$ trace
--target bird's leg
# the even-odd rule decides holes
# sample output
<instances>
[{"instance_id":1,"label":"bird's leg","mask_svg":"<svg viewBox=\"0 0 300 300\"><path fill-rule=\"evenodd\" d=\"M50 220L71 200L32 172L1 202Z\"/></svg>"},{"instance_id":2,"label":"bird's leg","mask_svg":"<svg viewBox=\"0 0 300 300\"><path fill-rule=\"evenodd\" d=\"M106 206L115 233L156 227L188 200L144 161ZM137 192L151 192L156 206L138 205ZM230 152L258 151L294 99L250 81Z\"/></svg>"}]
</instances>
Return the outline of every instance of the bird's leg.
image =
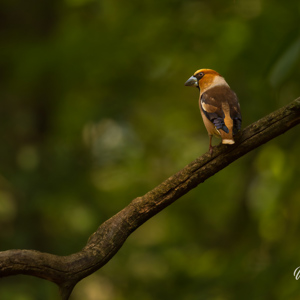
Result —
<instances>
[{"instance_id":1,"label":"bird's leg","mask_svg":"<svg viewBox=\"0 0 300 300\"><path fill-rule=\"evenodd\" d=\"M212 135L209 134L209 151L212 156L213 153L212 138Z\"/></svg>"}]
</instances>

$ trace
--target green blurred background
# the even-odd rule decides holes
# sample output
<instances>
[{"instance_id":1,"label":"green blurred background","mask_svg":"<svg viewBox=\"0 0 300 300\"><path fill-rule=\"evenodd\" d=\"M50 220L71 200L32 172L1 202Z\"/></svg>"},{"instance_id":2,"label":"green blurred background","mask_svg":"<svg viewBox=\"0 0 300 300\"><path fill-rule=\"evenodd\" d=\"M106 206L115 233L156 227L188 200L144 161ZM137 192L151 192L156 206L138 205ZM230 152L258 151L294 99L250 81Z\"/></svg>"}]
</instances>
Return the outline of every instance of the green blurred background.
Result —
<instances>
[{"instance_id":1,"label":"green blurred background","mask_svg":"<svg viewBox=\"0 0 300 300\"><path fill-rule=\"evenodd\" d=\"M0 102L0 137L0 250L17 248L34 249L61 255L66 255L79 251L100 224L123 208L134 198L142 195L207 151L208 139L198 108L198 90L184 87L184 83L198 68L212 68L221 73L238 95L242 110L244 128L270 112L289 103L300 95L300 2L276 0L187 1L165 0L156 1L78 0L32 0L28 1L2 0L0 6ZM299 128L295 128L235 162L153 218L132 234L117 255L103 268L77 285L72 295L71 300L124 300L183 299L187 300L268 299L300 299L300 282L295 280L293 273L300 264L300 159ZM40 279L24 276L0 279L0 300L59 299L56 285Z\"/></svg>"}]
</instances>

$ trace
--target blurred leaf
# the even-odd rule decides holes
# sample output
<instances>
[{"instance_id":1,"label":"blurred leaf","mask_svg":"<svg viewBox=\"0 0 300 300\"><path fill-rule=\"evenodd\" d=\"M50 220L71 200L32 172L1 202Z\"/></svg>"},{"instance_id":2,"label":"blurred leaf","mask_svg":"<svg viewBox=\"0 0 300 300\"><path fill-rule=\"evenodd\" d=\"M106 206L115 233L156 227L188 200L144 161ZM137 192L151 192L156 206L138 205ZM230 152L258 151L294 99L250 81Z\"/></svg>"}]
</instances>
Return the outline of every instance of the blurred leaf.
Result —
<instances>
[{"instance_id":1,"label":"blurred leaf","mask_svg":"<svg viewBox=\"0 0 300 300\"><path fill-rule=\"evenodd\" d=\"M288 46L274 64L269 76L269 80L272 86L275 87L280 86L287 77L292 71L295 67L297 61L299 61L300 55L300 37L298 37L292 44Z\"/></svg>"}]
</instances>

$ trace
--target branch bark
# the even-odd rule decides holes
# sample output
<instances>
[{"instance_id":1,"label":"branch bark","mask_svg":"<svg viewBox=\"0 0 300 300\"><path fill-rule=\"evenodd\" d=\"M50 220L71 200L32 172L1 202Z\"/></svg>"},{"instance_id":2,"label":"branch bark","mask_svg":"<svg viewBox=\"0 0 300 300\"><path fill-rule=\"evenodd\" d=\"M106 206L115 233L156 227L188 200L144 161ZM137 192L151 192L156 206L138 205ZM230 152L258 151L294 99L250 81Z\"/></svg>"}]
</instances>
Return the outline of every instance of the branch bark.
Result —
<instances>
[{"instance_id":1,"label":"branch bark","mask_svg":"<svg viewBox=\"0 0 300 300\"><path fill-rule=\"evenodd\" d=\"M86 245L80 252L66 256L59 256L32 250L9 250L0 252L0 277L22 274L31 275L54 282L59 286L62 299L67 300L76 284L82 279L93 273L107 263L117 252L126 240L128 236L146 221L198 185L242 156L283 133L300 123L300 97L288 105L272 113L249 126L241 132L234 145L220 145L215 147L213 155L207 153L195 160L180 171L143 196L135 199L126 207L111 218L104 222L89 239Z\"/></svg>"}]
</instances>

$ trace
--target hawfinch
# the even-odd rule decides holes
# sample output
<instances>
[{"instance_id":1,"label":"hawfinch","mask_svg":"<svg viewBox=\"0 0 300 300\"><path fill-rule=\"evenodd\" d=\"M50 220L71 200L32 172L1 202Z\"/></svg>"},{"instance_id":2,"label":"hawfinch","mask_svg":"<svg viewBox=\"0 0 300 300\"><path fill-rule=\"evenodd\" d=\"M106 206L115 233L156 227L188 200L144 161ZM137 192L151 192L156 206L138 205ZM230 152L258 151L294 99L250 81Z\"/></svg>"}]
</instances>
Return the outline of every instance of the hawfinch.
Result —
<instances>
[{"instance_id":1,"label":"hawfinch","mask_svg":"<svg viewBox=\"0 0 300 300\"><path fill-rule=\"evenodd\" d=\"M186 81L185 86L196 86L200 91L199 105L202 117L209 136L209 150L212 155L213 149L211 144L212 136L221 137L222 139L222 144L234 144L235 142L233 137L241 128L242 119L238 99L235 93L231 89L223 77L215 71L210 69L201 69L197 71Z\"/></svg>"}]
</instances>

